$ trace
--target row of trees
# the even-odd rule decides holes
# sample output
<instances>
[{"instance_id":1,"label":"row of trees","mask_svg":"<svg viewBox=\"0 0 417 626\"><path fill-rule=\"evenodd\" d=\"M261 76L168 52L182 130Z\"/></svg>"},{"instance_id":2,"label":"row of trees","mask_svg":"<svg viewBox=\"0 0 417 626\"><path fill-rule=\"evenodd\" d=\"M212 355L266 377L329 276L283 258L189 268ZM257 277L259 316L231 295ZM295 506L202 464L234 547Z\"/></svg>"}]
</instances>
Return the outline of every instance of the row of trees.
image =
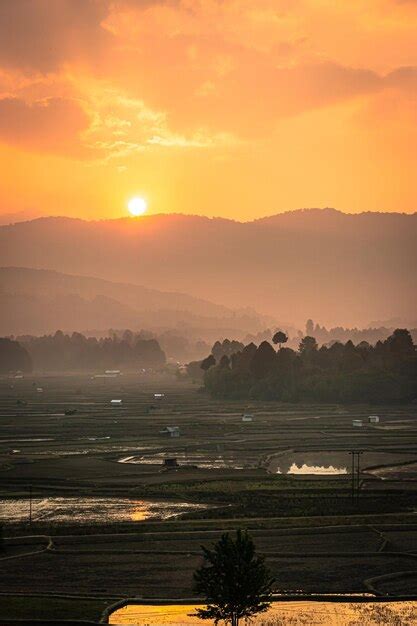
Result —
<instances>
[{"instance_id":1,"label":"row of trees","mask_svg":"<svg viewBox=\"0 0 417 626\"><path fill-rule=\"evenodd\" d=\"M57 331L54 335L47 335L39 337L25 336L16 341L8 339L0 339L0 372L5 373L19 370L26 372L33 370L54 372L83 370L88 371L119 368L160 368L166 363L166 357L157 340L153 339L144 339L131 337L121 338L115 335L103 338L87 337L79 333L65 334L61 331Z\"/></svg>"},{"instance_id":2,"label":"row of trees","mask_svg":"<svg viewBox=\"0 0 417 626\"><path fill-rule=\"evenodd\" d=\"M345 343L350 340L356 345L364 341L374 345L379 341L384 341L393 333L393 327L378 326L362 328L351 327L351 328L339 326L327 328L310 319L306 321L305 331L298 330L289 327L286 331L289 335L288 342L288 346L296 350L300 341L304 336L313 336L317 341L319 345L328 344L335 342ZM263 341L269 341L276 331L270 328L254 334L247 334L244 340L246 344L253 342L258 345ZM410 333L414 341L417 342L417 328L411 328Z\"/></svg>"},{"instance_id":3,"label":"row of trees","mask_svg":"<svg viewBox=\"0 0 417 626\"><path fill-rule=\"evenodd\" d=\"M27 373L32 372L32 360L27 350L16 341L6 338L0 338L0 374L5 374L11 371L21 371Z\"/></svg>"},{"instance_id":4,"label":"row of trees","mask_svg":"<svg viewBox=\"0 0 417 626\"><path fill-rule=\"evenodd\" d=\"M207 353L211 345L200 339L195 340L187 336L187 331L178 329L170 329L162 331L158 333L151 331L143 330L136 332L129 330L111 330L109 332L109 336L114 336L122 339L126 341L131 345L139 339L156 339L168 358L184 363L192 359L201 359L203 355Z\"/></svg>"},{"instance_id":5,"label":"row of trees","mask_svg":"<svg viewBox=\"0 0 417 626\"><path fill-rule=\"evenodd\" d=\"M409 401L417 398L417 354L409 330L398 329L384 341L379 341L373 346L366 342L362 342L355 346L351 341L319 347L315 337L305 336L300 342L298 351L281 346L287 341L285 333L277 332L272 340L281 347L276 351L266 340L257 347L252 342L230 355L224 353L219 359L212 354L201 362L200 369L204 372L204 386L210 394L217 397L267 399L290 401L308 400L325 401L358 401L383 402Z\"/></svg>"},{"instance_id":6,"label":"row of trees","mask_svg":"<svg viewBox=\"0 0 417 626\"><path fill-rule=\"evenodd\" d=\"M306 323L305 335L314 336L319 344L323 344L338 341L343 343L351 340L355 345L363 341L367 341L373 345L379 341L383 341L389 337L392 332L392 328L388 328L383 326L372 327L359 329L360 328L347 328L340 326L329 328L313 322L310 318ZM410 333L414 340L416 339L416 329L411 329Z\"/></svg>"}]
</instances>

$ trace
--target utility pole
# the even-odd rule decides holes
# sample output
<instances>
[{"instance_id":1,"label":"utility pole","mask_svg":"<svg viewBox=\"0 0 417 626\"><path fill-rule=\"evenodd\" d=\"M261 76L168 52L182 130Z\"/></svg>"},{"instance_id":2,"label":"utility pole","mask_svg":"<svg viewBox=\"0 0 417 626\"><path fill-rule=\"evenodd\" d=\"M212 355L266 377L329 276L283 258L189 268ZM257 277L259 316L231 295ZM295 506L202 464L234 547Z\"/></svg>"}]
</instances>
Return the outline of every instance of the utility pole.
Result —
<instances>
[{"instance_id":1,"label":"utility pole","mask_svg":"<svg viewBox=\"0 0 417 626\"><path fill-rule=\"evenodd\" d=\"M359 497L360 485L360 457L363 453L363 451L357 450L352 450L348 452L352 456L351 471L351 484L352 492L351 490L352 501L355 497L357 498Z\"/></svg>"},{"instance_id":2,"label":"utility pole","mask_svg":"<svg viewBox=\"0 0 417 626\"><path fill-rule=\"evenodd\" d=\"M356 491L357 498L359 498L360 492L360 455L364 454L363 453L362 451L358 451L356 452L357 456L357 493Z\"/></svg>"},{"instance_id":3,"label":"utility pole","mask_svg":"<svg viewBox=\"0 0 417 626\"><path fill-rule=\"evenodd\" d=\"M32 521L32 485L30 485L29 488L29 524L31 527Z\"/></svg>"},{"instance_id":4,"label":"utility pole","mask_svg":"<svg viewBox=\"0 0 417 626\"><path fill-rule=\"evenodd\" d=\"M353 501L355 493L355 452L350 450L349 454L350 454L352 458L351 471L351 493L352 501Z\"/></svg>"}]
</instances>

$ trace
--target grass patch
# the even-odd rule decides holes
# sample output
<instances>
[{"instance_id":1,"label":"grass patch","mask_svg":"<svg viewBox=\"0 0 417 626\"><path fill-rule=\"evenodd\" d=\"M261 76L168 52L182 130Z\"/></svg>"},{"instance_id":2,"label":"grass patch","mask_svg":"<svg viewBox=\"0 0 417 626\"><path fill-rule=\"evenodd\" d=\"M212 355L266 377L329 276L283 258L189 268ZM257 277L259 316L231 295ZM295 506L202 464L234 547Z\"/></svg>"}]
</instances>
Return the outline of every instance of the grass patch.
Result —
<instances>
[{"instance_id":1,"label":"grass patch","mask_svg":"<svg viewBox=\"0 0 417 626\"><path fill-rule=\"evenodd\" d=\"M42 620L53 620L57 619L66 620L82 620L99 622L102 613L107 606L111 605L113 601L98 599L71 599L48 597L41 597L2 595L0 597L0 616L1 620L27 620L31 619Z\"/></svg>"}]
</instances>

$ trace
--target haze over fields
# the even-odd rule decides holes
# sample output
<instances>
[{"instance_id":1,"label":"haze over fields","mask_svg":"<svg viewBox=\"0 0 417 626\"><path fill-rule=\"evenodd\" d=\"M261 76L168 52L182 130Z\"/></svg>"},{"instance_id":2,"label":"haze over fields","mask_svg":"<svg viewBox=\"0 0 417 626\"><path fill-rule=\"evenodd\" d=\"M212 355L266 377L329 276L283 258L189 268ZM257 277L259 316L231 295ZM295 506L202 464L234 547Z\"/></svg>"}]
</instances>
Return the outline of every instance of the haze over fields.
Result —
<instances>
[{"instance_id":1,"label":"haze over fields","mask_svg":"<svg viewBox=\"0 0 417 626\"><path fill-rule=\"evenodd\" d=\"M0 293L2 305L0 311L0 335L39 334L54 332L58 328L70 331L106 331L111 328L126 328L154 330L177 328L192 336L192 327L200 330L204 335L217 337L217 333L236 333L261 330L270 320L248 309L238 311L181 293L159 291L132 284L117 283L90 277L69 275L49 270L8 267L0 269Z\"/></svg>"},{"instance_id":2,"label":"haze over fields","mask_svg":"<svg viewBox=\"0 0 417 626\"><path fill-rule=\"evenodd\" d=\"M43 218L0 227L0 266L43 269L143 286L154 291L135 289L129 294L126 287L76 279L58 279L58 275L33 275L1 272L3 290L9 294L42 295L41 284L51 298L59 285L66 284L65 292L89 300L102 296L121 301L123 306L115 305L115 313L127 323L136 310L177 309L205 317L228 317L232 313L226 309L252 309L280 321L303 326L309 316L326 324L367 325L372 320L388 320L393 318L414 321L417 302L414 271L417 266L417 215L369 213L350 215L331 209L313 209L290 212L244 223L218 218L178 215L160 215L131 219L92 221L57 217ZM156 293L161 291L185 293L192 297ZM198 298L221 306L194 301ZM95 309L105 309L96 300Z\"/></svg>"}]
</instances>

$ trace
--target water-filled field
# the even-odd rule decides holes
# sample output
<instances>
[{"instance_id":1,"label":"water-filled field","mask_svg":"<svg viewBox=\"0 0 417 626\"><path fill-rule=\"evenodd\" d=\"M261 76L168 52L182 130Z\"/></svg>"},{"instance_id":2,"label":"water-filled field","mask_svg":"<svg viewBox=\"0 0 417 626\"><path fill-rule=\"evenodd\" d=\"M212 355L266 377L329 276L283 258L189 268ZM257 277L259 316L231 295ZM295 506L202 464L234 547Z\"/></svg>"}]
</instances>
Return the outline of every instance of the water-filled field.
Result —
<instances>
[{"instance_id":1,"label":"water-filled field","mask_svg":"<svg viewBox=\"0 0 417 626\"><path fill-rule=\"evenodd\" d=\"M6 560L0 569L0 586L5 593L79 594L79 579L83 579L83 593L99 597L192 598L193 573L201 562L201 546L218 539L222 532L248 528L276 578L277 593L366 593L374 588L390 594L417 593L415 466L417 462L417 405L391 406L292 404L211 400L190 383L163 376L146 377L132 374L115 378L93 378L89 375L0 379L0 496L4 526ZM351 495L350 450L361 450L360 497ZM381 417L377 426L367 422L369 414ZM253 414L252 422L242 422L244 411ZM28 497L32 494L31 527ZM361 428L352 424L360 418Z\"/></svg>"},{"instance_id":2,"label":"water-filled field","mask_svg":"<svg viewBox=\"0 0 417 626\"><path fill-rule=\"evenodd\" d=\"M365 450L360 463L366 479L375 480L414 477L417 458L417 406L389 406L293 404L213 400L198 391L197 386L165 376L149 378L133 374L110 378L97 378L87 375L28 377L21 379L0 379L0 488L29 485L31 481L50 487L76 485L81 488L111 484L118 487L146 480L158 481L167 459L175 458L180 466L205 470L266 469L270 472L290 475L302 479L309 476L348 476L351 467L349 453L353 449ZM242 414L249 410L253 416L252 422L242 422ZM379 423L373 424L368 421L369 415L379 415ZM354 420L361 420L362 427L353 426ZM171 436L173 427L179 436Z\"/></svg>"},{"instance_id":3,"label":"water-filled field","mask_svg":"<svg viewBox=\"0 0 417 626\"><path fill-rule=\"evenodd\" d=\"M250 620L250 624L269 626L370 626L385 625L412 626L416 623L417 601L379 602L336 602L314 601L279 601L273 603L267 612L259 615ZM109 620L110 624L137 626L145 624L149 626L157 626L161 625L178 626L186 625L193 626L204 624L211 625L215 623L209 620L202 621L194 615L196 605L137 605L131 604L113 612Z\"/></svg>"},{"instance_id":4,"label":"water-filled field","mask_svg":"<svg viewBox=\"0 0 417 626\"><path fill-rule=\"evenodd\" d=\"M314 451L292 451L288 453L279 453L271 457L268 467L269 471L273 473L293 475L328 475L332 476L345 475L351 472L352 457L349 450L331 451L325 449ZM412 468L411 462L415 457L414 453L410 454L397 452L367 450L362 452L360 462L363 471L367 471L376 476L385 476L392 467L398 465L402 466L404 472ZM380 468L373 470L367 468Z\"/></svg>"},{"instance_id":5,"label":"water-filled field","mask_svg":"<svg viewBox=\"0 0 417 626\"><path fill-rule=\"evenodd\" d=\"M6 522L22 522L27 521L36 522L67 523L90 524L108 522L142 521L150 519L169 519L186 512L203 508L203 505L177 502L163 502L138 500L125 498L97 497L54 497L38 498L24 498L0 500L0 521Z\"/></svg>"}]
</instances>

